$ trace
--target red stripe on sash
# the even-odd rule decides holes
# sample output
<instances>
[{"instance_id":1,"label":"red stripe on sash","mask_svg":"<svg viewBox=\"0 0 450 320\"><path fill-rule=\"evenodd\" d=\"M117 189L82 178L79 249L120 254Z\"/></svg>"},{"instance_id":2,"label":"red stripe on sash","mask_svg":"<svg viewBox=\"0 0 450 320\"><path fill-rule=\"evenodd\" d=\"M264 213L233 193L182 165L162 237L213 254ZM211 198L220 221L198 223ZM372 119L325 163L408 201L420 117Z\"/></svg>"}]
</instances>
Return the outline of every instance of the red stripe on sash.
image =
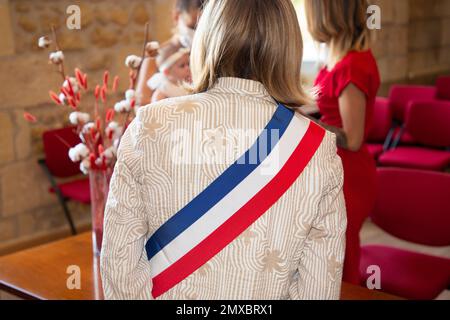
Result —
<instances>
[{"instance_id":1,"label":"red stripe on sash","mask_svg":"<svg viewBox=\"0 0 450 320\"><path fill-rule=\"evenodd\" d=\"M322 142L325 135L325 130L316 124L311 122L305 135L283 167L273 179L248 202L224 223L200 243L185 255L161 273L152 279L153 285L152 294L155 299L165 293L193 273L211 259L249 227L275 204L299 177L316 152Z\"/></svg>"}]
</instances>

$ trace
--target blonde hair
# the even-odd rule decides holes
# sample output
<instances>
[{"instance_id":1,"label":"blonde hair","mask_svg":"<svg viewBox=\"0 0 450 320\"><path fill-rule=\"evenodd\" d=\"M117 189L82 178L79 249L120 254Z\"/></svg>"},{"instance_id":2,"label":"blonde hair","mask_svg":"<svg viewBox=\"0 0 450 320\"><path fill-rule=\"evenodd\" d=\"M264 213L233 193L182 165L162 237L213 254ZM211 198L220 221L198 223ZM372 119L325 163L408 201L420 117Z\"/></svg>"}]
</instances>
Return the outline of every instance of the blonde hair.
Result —
<instances>
[{"instance_id":1,"label":"blonde hair","mask_svg":"<svg viewBox=\"0 0 450 320\"><path fill-rule=\"evenodd\" d=\"M309 103L310 99L303 89L301 83L301 66L303 50L302 37L295 9L290 0L209 0L206 5L198 25L193 44L191 58L191 67L193 82L191 89L193 93L204 92L213 86L220 77L235 77L259 81L263 84L271 96L279 102L292 107L296 107Z\"/></svg>"},{"instance_id":2,"label":"blonde hair","mask_svg":"<svg viewBox=\"0 0 450 320\"><path fill-rule=\"evenodd\" d=\"M367 26L367 10L368 4L367 0L305 0L305 8L309 32L316 41L322 43L326 43L330 49L329 64L333 66L345 56L349 51L364 51L370 49L371 39L371 33Z\"/></svg>"}]
</instances>

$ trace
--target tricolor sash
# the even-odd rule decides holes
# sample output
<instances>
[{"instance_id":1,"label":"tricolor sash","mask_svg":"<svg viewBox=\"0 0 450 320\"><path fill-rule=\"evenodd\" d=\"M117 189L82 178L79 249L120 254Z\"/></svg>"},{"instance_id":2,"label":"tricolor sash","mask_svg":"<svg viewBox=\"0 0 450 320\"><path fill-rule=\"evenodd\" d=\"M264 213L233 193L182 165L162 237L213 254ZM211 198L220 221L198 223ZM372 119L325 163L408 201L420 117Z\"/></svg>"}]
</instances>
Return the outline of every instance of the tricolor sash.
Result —
<instances>
[{"instance_id":1,"label":"tricolor sash","mask_svg":"<svg viewBox=\"0 0 450 320\"><path fill-rule=\"evenodd\" d=\"M317 151L325 135L325 130L313 122L306 126L302 120L295 116L293 111L280 104L263 132L251 148L240 158L229 167L203 191L166 222L151 236L146 244L147 255L150 262L153 287L152 294L155 299L168 291L197 270L233 241L276 203L298 178ZM270 172L266 171L269 164L274 167ZM256 152L257 156L252 162L251 158Z\"/></svg>"}]
</instances>

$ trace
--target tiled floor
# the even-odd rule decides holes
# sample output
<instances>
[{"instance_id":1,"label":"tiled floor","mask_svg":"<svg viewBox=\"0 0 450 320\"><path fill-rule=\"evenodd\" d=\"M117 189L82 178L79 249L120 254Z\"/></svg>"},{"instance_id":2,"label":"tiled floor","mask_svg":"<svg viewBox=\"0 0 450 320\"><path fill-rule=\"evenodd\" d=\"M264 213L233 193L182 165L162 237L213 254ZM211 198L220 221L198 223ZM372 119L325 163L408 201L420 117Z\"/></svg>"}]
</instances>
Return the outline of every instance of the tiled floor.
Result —
<instances>
[{"instance_id":1,"label":"tiled floor","mask_svg":"<svg viewBox=\"0 0 450 320\"><path fill-rule=\"evenodd\" d=\"M361 240L362 244L383 244L400 248L402 248L428 254L446 257L450 258L450 247L442 247L438 248L419 245L412 244L394 237L388 234L369 221L367 221L363 227L361 234ZM438 299L450 300L450 291L448 290L439 295Z\"/></svg>"}]
</instances>

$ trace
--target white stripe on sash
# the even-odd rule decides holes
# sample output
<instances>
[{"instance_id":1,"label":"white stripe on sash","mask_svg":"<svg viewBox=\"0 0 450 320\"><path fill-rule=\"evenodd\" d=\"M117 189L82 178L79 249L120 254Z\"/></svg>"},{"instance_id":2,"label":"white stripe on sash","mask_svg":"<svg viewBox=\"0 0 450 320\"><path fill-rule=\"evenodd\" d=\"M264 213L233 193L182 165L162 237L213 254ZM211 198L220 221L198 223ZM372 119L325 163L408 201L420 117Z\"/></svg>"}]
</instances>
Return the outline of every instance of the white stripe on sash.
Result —
<instances>
[{"instance_id":1,"label":"white stripe on sash","mask_svg":"<svg viewBox=\"0 0 450 320\"><path fill-rule=\"evenodd\" d=\"M276 146L264 161L248 176L220 201L198 220L189 227L168 244L154 256L150 259L152 279L157 276L171 265L177 261L200 243L251 199L266 185L272 180L285 164L303 138L308 128L308 121L294 116L284 134ZM268 167L274 167L274 169L267 170Z\"/></svg>"}]
</instances>

